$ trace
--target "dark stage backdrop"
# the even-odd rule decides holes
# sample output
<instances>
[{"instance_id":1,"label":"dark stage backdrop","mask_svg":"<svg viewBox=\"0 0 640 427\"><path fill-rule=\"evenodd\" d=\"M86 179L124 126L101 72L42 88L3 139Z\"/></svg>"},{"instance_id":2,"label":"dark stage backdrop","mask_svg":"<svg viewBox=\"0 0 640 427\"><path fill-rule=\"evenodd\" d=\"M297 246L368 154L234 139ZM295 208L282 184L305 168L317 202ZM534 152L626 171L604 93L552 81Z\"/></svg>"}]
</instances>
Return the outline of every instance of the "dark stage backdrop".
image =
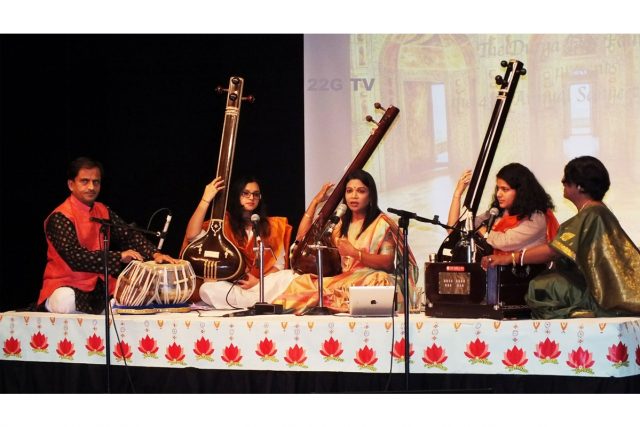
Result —
<instances>
[{"instance_id":1,"label":"dark stage backdrop","mask_svg":"<svg viewBox=\"0 0 640 427\"><path fill-rule=\"evenodd\" d=\"M231 75L245 77L244 94L256 96L255 104L242 103L233 176L252 174L263 180L263 192L271 215L287 216L295 228L304 210L303 125L303 35L106 35L0 35L0 160L1 164L0 257L2 264L0 282L0 310L22 308L37 298L46 257L43 223L45 216L68 196L65 173L69 161L82 154L103 161L105 176L100 200L110 205L127 221L146 227L153 213L160 208L170 208L174 217L163 251L177 257L187 221L201 196L204 186L213 178L217 164L226 97L213 92L217 85L226 86ZM161 229L165 220L165 212L155 216L151 229Z\"/></svg>"}]
</instances>

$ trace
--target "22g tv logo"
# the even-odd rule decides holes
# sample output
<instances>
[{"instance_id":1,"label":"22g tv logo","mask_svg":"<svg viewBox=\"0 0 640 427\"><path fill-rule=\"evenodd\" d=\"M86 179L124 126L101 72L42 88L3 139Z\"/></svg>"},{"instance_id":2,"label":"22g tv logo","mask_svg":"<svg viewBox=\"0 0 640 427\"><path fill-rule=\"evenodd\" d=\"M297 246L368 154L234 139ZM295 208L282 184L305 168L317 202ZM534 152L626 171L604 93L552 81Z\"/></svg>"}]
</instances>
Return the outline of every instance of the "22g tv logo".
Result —
<instances>
[{"instance_id":1,"label":"22g tv logo","mask_svg":"<svg viewBox=\"0 0 640 427\"><path fill-rule=\"evenodd\" d=\"M330 79L320 78L311 78L307 80L306 91L340 91L349 86L354 92L360 90L371 91L375 83L375 78L368 79L364 78L350 78L347 82L339 78Z\"/></svg>"}]
</instances>

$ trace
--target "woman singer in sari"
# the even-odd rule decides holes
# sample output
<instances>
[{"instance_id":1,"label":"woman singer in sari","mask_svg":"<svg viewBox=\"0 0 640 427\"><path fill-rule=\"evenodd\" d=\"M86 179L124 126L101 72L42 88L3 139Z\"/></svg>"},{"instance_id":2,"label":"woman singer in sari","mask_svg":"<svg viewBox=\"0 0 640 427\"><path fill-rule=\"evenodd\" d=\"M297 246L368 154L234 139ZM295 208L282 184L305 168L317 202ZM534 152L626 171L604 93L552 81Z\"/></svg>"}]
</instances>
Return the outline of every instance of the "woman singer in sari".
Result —
<instances>
[{"instance_id":1,"label":"woman singer in sari","mask_svg":"<svg viewBox=\"0 0 640 427\"><path fill-rule=\"evenodd\" d=\"M333 312L345 312L349 310L349 286L371 286L402 284L402 268L400 262L396 263L396 249L402 254L405 248L399 238L398 227L393 220L383 213L378 206L378 196L375 181L370 174L362 170L356 170L347 176L344 201L348 209L336 226L332 233L332 240L340 254L342 273L332 277L323 277L323 305ZM277 298L273 303L282 304L286 310L302 313L318 304L318 277L314 274L303 274L294 279L284 293ZM414 287L417 276L417 265L409 249L409 285Z\"/></svg>"}]
</instances>

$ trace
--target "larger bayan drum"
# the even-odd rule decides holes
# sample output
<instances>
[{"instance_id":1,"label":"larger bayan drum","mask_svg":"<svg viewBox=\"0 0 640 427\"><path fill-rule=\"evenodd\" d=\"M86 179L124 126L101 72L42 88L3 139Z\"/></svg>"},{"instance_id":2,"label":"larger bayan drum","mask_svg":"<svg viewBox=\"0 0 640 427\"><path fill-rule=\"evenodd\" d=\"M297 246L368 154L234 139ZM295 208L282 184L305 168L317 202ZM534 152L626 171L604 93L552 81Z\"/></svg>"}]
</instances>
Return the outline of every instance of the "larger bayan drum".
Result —
<instances>
[{"instance_id":1,"label":"larger bayan drum","mask_svg":"<svg viewBox=\"0 0 640 427\"><path fill-rule=\"evenodd\" d=\"M175 264L159 264L152 261L143 262L139 261L131 261L118 277L115 292L115 300L117 305L129 307L146 307L154 305L173 305L186 303L195 290L196 278L191 264L184 259Z\"/></svg>"}]
</instances>

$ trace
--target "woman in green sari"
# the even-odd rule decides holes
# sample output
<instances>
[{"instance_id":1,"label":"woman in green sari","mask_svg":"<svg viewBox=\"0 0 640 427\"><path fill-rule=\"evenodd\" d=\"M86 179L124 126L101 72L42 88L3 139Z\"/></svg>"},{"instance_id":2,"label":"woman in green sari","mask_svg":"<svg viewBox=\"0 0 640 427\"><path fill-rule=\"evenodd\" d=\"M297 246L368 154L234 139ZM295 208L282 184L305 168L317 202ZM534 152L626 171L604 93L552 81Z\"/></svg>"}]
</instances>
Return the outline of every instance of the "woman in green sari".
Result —
<instances>
[{"instance_id":1,"label":"woman in green sari","mask_svg":"<svg viewBox=\"0 0 640 427\"><path fill-rule=\"evenodd\" d=\"M640 251L622 228L614 214L601 202L610 185L608 170L598 159L590 156L582 156L572 160L565 166L563 179L564 197L573 203L578 210L577 214L562 224L554 240L547 245L542 245L518 252L515 258L508 255L494 255L483 258L483 266L506 265L517 262L524 264L554 262L554 267L531 280L526 300L532 311L532 317L544 319L579 317L603 317L633 315L640 315Z\"/></svg>"}]
</instances>

